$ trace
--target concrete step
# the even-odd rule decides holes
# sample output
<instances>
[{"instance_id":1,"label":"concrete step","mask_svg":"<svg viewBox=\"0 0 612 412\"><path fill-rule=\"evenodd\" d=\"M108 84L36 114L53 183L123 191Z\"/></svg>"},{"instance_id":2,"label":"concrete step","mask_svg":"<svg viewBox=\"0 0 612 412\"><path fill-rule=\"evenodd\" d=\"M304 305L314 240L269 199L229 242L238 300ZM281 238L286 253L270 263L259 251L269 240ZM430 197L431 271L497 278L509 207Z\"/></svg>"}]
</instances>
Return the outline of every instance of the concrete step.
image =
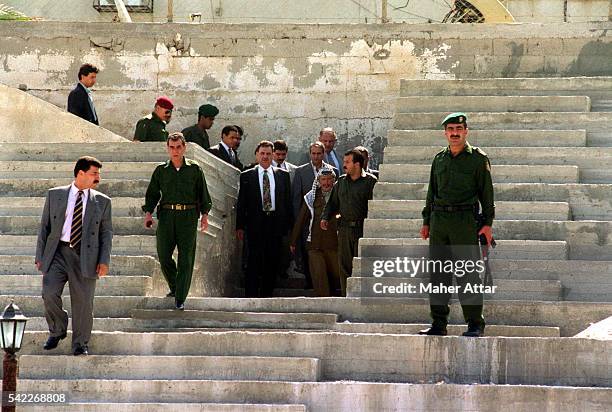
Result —
<instances>
[{"instance_id":1,"label":"concrete step","mask_svg":"<svg viewBox=\"0 0 612 412\"><path fill-rule=\"evenodd\" d=\"M136 255L157 257L156 244L155 236L145 236L137 235L129 236L115 235L113 238L113 253L117 255L127 255L131 256ZM37 237L32 235L0 235L0 253L7 255L25 255L34 256L36 251L36 241Z\"/></svg>"},{"instance_id":2,"label":"concrete step","mask_svg":"<svg viewBox=\"0 0 612 412\"><path fill-rule=\"evenodd\" d=\"M612 227L612 222L608 221L539 221L517 220L501 220L494 223L494 235L496 239L505 240L565 241L569 247L569 258L587 260L612 260L612 243L608 241L606 234ZM422 223L422 219L366 219L364 226L364 236L371 238L393 238L414 237L418 236ZM496 249L492 255L496 255Z\"/></svg>"},{"instance_id":3,"label":"concrete step","mask_svg":"<svg viewBox=\"0 0 612 412\"><path fill-rule=\"evenodd\" d=\"M560 166L550 165L543 166L523 165L492 165L492 170L493 182L506 183L579 183L579 170L577 166L564 165ZM381 181L392 183L429 183L431 166L426 164L398 164L386 163L379 166Z\"/></svg>"},{"instance_id":4,"label":"concrete step","mask_svg":"<svg viewBox=\"0 0 612 412\"><path fill-rule=\"evenodd\" d=\"M417 79L401 79L400 84L400 96L489 96L493 95L500 96L523 96L582 95L597 97L601 95L609 96L612 88L612 77L600 76L602 77L562 77L540 78L489 78L467 79L437 79L433 80Z\"/></svg>"},{"instance_id":5,"label":"concrete step","mask_svg":"<svg viewBox=\"0 0 612 412\"><path fill-rule=\"evenodd\" d=\"M530 260L502 259L497 256L491 256L490 265L495 285L500 280L544 280L561 281L561 299L569 301L612 302L612 279L609 275L612 271L612 261L556 260ZM409 269L413 273L411 261L400 258L392 258L384 257L357 257L353 259L353 276L360 277L371 277L382 273L386 276L393 277L406 277ZM417 272L416 277L425 277L429 275ZM385 263L389 261L394 263Z\"/></svg>"},{"instance_id":6,"label":"concrete step","mask_svg":"<svg viewBox=\"0 0 612 412\"><path fill-rule=\"evenodd\" d=\"M488 129L511 129L516 130L533 129L537 130L546 129L552 130L583 129L587 131L587 144L594 146L608 146L612 143L606 126L612 119L612 112L548 112L544 113L534 112L523 112L517 113L497 112L493 113L485 112L467 112L470 128L483 130ZM394 118L393 129L413 130L432 129L440 128L441 122L447 113L435 112L426 113L397 113ZM594 132L608 133L601 136L590 136Z\"/></svg>"},{"instance_id":7,"label":"concrete step","mask_svg":"<svg viewBox=\"0 0 612 412\"><path fill-rule=\"evenodd\" d=\"M453 383L481 383L586 386L612 386L608 356L610 342L588 339L491 337L483 339L467 339L463 337L431 337L410 335L348 334L334 331L316 332L273 331L269 332L234 331L232 332L150 333L94 332L89 344L90 352L95 355L108 355L139 356L238 356L315 358L319 360L321 380L351 380L401 382L415 382L446 378ZM22 355L43 355L42 344L47 334L43 332L25 332ZM52 352L59 355L67 354L70 344L64 342ZM460 362L456 359L469 359L469 362ZM290 369L291 373L297 373L295 366ZM163 374L157 364L156 373ZM91 369L106 369L101 365ZM446 352L457 356L443 356ZM505 359L514 359L506 364ZM303 380L316 380L311 377Z\"/></svg>"},{"instance_id":8,"label":"concrete step","mask_svg":"<svg viewBox=\"0 0 612 412\"><path fill-rule=\"evenodd\" d=\"M216 327L229 328L248 328L299 329L331 329L338 319L337 315L332 313L282 313L248 312L207 311L187 310L180 312L173 310L154 310L134 309L131 316L138 321L139 326L150 328L212 328Z\"/></svg>"},{"instance_id":9,"label":"concrete step","mask_svg":"<svg viewBox=\"0 0 612 412\"><path fill-rule=\"evenodd\" d=\"M261 404L239 403L182 403L179 398L176 403L161 402L151 403L147 403L143 402L135 403L127 401L122 403L92 402L71 402L59 405L55 404L52 406L53 411L66 412L106 412L110 410L115 411L138 412L164 412L170 410L178 410L186 412L233 412L237 411L252 412L307 412L306 405L294 404ZM50 407L46 405L29 405L27 406L20 406L19 411L47 411Z\"/></svg>"},{"instance_id":10,"label":"concrete step","mask_svg":"<svg viewBox=\"0 0 612 412\"><path fill-rule=\"evenodd\" d=\"M159 269L159 264L156 259L150 256L125 256L112 254L111 259L111 264L109 268L109 276L152 276L158 273ZM0 275L40 275L34 264L33 256L7 255L0 254Z\"/></svg>"},{"instance_id":11,"label":"concrete step","mask_svg":"<svg viewBox=\"0 0 612 412\"><path fill-rule=\"evenodd\" d=\"M494 183L495 201L532 201L555 202L569 202L573 218L577 220L612 220L612 184L557 184L535 183ZM378 200L424 200L426 197L428 185L421 183L392 183L378 182L374 188L374 198Z\"/></svg>"},{"instance_id":12,"label":"concrete step","mask_svg":"<svg viewBox=\"0 0 612 412\"><path fill-rule=\"evenodd\" d=\"M459 99L442 99L438 96L419 96L399 97L396 102L396 113L446 112L445 113L462 111L477 112L589 112L591 108L590 98L586 96L506 96L489 95L485 96L463 96Z\"/></svg>"},{"instance_id":13,"label":"concrete step","mask_svg":"<svg viewBox=\"0 0 612 412\"><path fill-rule=\"evenodd\" d=\"M352 411L359 412L382 411L408 411L423 412L435 410L475 410L474 405L478 405L477 410L499 410L501 405L511 405L514 412L531 412L535 410L562 410L603 412L609 410L609 401L612 391L608 388L555 387L522 385L467 385L441 384L433 381L429 384L375 383L349 381L343 382L278 382L222 381L208 380L204 381L96 380L57 380L53 381L20 379L20 391L45 393L50 391L71 394L71 402L103 402L99 405L112 405L110 410L123 410L120 404L107 402L123 402L134 404L125 410L142 412L137 407L138 403L163 402L175 401L187 406L185 410L190 412L189 403L200 402L236 403L241 406L237 409L221 409L221 411L263 411L267 409L249 409L246 403L277 404L298 403L306 405L309 411ZM305 409L270 409L270 411L292 411Z\"/></svg>"},{"instance_id":14,"label":"concrete step","mask_svg":"<svg viewBox=\"0 0 612 412\"><path fill-rule=\"evenodd\" d=\"M418 332L431 326L430 323L411 324L389 323L353 323L349 321L335 324L334 330L346 333L367 333L390 334L418 334ZM559 328L555 327L535 326L518 326L494 325L486 324L486 336L525 337L560 337ZM452 336L460 336L466 329L466 325L447 325L448 334Z\"/></svg>"},{"instance_id":15,"label":"concrete step","mask_svg":"<svg viewBox=\"0 0 612 412\"><path fill-rule=\"evenodd\" d=\"M40 216L0 216L0 233L16 235L37 235L40 224ZM113 225L113 231L114 235L132 235L155 236L155 229L158 225L156 220L154 228L144 228L144 217L113 217L112 221ZM222 229L221 223L214 219L210 219L207 231L209 235L215 236L221 233Z\"/></svg>"},{"instance_id":16,"label":"concrete step","mask_svg":"<svg viewBox=\"0 0 612 412\"><path fill-rule=\"evenodd\" d=\"M25 179L38 178L48 179L53 178L62 178L73 179L74 161L69 162L53 161L55 162L43 161L0 161L0 175L4 178L23 178ZM150 179L154 170L161 162L120 162L115 161L111 162L104 162L101 171L102 179Z\"/></svg>"},{"instance_id":17,"label":"concrete step","mask_svg":"<svg viewBox=\"0 0 612 412\"><path fill-rule=\"evenodd\" d=\"M413 323L409 324L397 323L365 323L344 321L346 322L335 323L326 328L322 328L318 330L333 330L345 333L373 333L396 334L416 334L420 330L427 328L431 324L425 323ZM542 326L523 326L493 325L487 324L487 336L526 337L560 337L560 331L558 327ZM132 318L94 318L93 331L118 332L116 331L133 332L152 332L142 327L142 322ZM258 327L252 328L239 326L226 327L227 325L216 327L176 328L185 331L231 331L237 329L254 331L291 329L282 324L272 328ZM30 317L27 323L27 331L48 331L48 326L44 317ZM459 336L465 331L465 325L449 325L449 334ZM298 327L291 330L305 330L301 323ZM168 329L157 329L156 332L169 331ZM72 328L70 319L68 329Z\"/></svg>"},{"instance_id":18,"label":"concrete step","mask_svg":"<svg viewBox=\"0 0 612 412\"><path fill-rule=\"evenodd\" d=\"M512 240L499 240L495 249L492 255L492 259L517 259L530 260L534 259L539 260L545 259L558 260L563 260L568 258L568 247L567 242L563 241ZM359 240L359 257L388 257L392 258L401 257L421 257L429 255L429 248L428 241L415 238L378 238L364 237ZM416 232L407 232L408 235Z\"/></svg>"},{"instance_id":19,"label":"concrete step","mask_svg":"<svg viewBox=\"0 0 612 412\"><path fill-rule=\"evenodd\" d=\"M431 291L428 279L407 277L390 277L386 275L380 278L370 277L350 277L347 281L347 296L367 298L375 297L380 298L428 298ZM561 297L561 285L560 281L518 280L511 280L503 279L494 281L494 286L478 288L471 285L471 291L483 291L485 301L494 300L514 300L559 301ZM458 298L457 293L453 293L453 298Z\"/></svg>"},{"instance_id":20,"label":"concrete step","mask_svg":"<svg viewBox=\"0 0 612 412\"><path fill-rule=\"evenodd\" d=\"M6 197L2 196L0 199L0 216L35 216L40 217L42 213L45 201L45 197ZM132 197L112 197L112 211L113 217L144 217L144 213L141 208L144 203L144 198Z\"/></svg>"},{"instance_id":21,"label":"concrete step","mask_svg":"<svg viewBox=\"0 0 612 412\"><path fill-rule=\"evenodd\" d=\"M152 285L152 279L148 276L106 276L97 280L95 296L146 296L151 289ZM42 289L42 276L40 275L0 275L0 290L7 291L16 295L31 295L40 296ZM68 294L68 288L65 288L65 293Z\"/></svg>"},{"instance_id":22,"label":"concrete step","mask_svg":"<svg viewBox=\"0 0 612 412\"><path fill-rule=\"evenodd\" d=\"M71 356L25 355L20 358L20 379L126 379L130 380L147 379L170 379L193 380L197 379L286 381L299 382L319 380L320 374L319 360L312 358L288 357L239 356L149 356L140 355L130 356L95 355L85 356Z\"/></svg>"},{"instance_id":23,"label":"concrete step","mask_svg":"<svg viewBox=\"0 0 612 412\"><path fill-rule=\"evenodd\" d=\"M587 142L585 130L514 130L500 129L478 130L470 128L468 137L471 144L482 147L585 147ZM431 130L389 130L387 136L388 146L443 146L446 142L442 127Z\"/></svg>"},{"instance_id":24,"label":"concrete step","mask_svg":"<svg viewBox=\"0 0 612 412\"><path fill-rule=\"evenodd\" d=\"M558 221L567 220L572 217L568 202L523 202L499 201L495 203L495 220L553 220ZM370 200L368 208L368 217L374 219L419 219L425 202L421 200Z\"/></svg>"},{"instance_id":25,"label":"concrete step","mask_svg":"<svg viewBox=\"0 0 612 412\"><path fill-rule=\"evenodd\" d=\"M340 321L391 323L426 323L431 321L428 300L404 298L399 299L323 298L298 297L294 298L270 298L264 299L242 298L188 297L186 309L208 311L293 313L333 313L339 316ZM591 322L607 318L612 310L612 302L557 302L553 304L548 302L514 301L491 301L486 304L486 318L488 323L492 324L516 326L546 326L559 327L562 336L572 336L587 328ZM133 309L169 310L174 307L174 299L162 297L96 297L94 314L98 318L129 318ZM15 296L6 293L0 296L0 306L4 307L13 299L28 317L42 317L44 312L38 296ZM460 307L454 303L451 307L450 323L460 324L464 322ZM70 299L64 296L63 301L64 307L70 314ZM117 327L126 326L126 321L120 320ZM36 346L45 341L42 337Z\"/></svg>"}]
</instances>

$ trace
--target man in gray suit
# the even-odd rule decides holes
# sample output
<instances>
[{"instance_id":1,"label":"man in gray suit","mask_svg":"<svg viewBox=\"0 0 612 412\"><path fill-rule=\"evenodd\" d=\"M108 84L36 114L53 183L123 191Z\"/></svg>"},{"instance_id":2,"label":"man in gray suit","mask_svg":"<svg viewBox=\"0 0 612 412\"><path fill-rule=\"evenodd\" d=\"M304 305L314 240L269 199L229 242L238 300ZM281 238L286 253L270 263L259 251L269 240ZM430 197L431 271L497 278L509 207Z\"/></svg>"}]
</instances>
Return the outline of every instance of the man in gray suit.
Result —
<instances>
[{"instance_id":1,"label":"man in gray suit","mask_svg":"<svg viewBox=\"0 0 612 412\"><path fill-rule=\"evenodd\" d=\"M75 179L71 185L53 188L48 191L40 225L35 261L36 267L43 275L43 285L42 294L50 335L44 346L45 351L56 348L59 342L66 337L68 322L68 314L62 307L61 295L66 282L69 282L73 321L72 348L73 355L87 355L93 320L93 303L96 283L96 279L108 274L113 235L110 198L94 189L100 181L101 162L94 157L84 156L77 160L74 170Z\"/></svg>"},{"instance_id":2,"label":"man in gray suit","mask_svg":"<svg viewBox=\"0 0 612 412\"><path fill-rule=\"evenodd\" d=\"M296 168L292 186L292 204L294 216L298 215L302 205L304 195L313 189L312 188L316 173L325 165L333 169L336 179L339 175L338 169L324 162L323 160L325 149L324 144L318 141L311 144L309 148L310 161L307 163ZM307 286L311 286L311 280L308 268L307 257L307 253L305 249L305 241L308 233L305 229L296 247L296 263L297 269L305 275Z\"/></svg>"}]
</instances>

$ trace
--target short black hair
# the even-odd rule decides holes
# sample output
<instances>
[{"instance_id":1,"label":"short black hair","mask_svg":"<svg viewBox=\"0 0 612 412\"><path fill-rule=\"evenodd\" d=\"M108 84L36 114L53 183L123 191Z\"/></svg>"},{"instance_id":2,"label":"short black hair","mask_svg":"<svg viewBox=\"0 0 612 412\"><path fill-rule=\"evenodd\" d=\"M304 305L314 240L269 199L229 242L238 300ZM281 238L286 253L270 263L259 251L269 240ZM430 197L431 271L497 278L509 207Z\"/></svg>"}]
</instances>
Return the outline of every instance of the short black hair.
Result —
<instances>
[{"instance_id":1,"label":"short black hair","mask_svg":"<svg viewBox=\"0 0 612 412\"><path fill-rule=\"evenodd\" d=\"M79 81L82 77L87 76L91 73L98 73L99 69L95 66L88 63L84 63L79 69L78 76Z\"/></svg>"},{"instance_id":2,"label":"short black hair","mask_svg":"<svg viewBox=\"0 0 612 412\"><path fill-rule=\"evenodd\" d=\"M174 132L170 134L169 134L166 140L167 146L168 146L170 141L176 141L180 140L185 147L186 145L186 140L184 136L181 132Z\"/></svg>"},{"instance_id":3,"label":"short black hair","mask_svg":"<svg viewBox=\"0 0 612 412\"><path fill-rule=\"evenodd\" d=\"M81 156L77 161L74 168L74 177L76 177L79 171L87 172L90 168L92 166L99 168L102 168L102 164L99 160L94 157L90 156Z\"/></svg>"},{"instance_id":4,"label":"short black hair","mask_svg":"<svg viewBox=\"0 0 612 412\"><path fill-rule=\"evenodd\" d=\"M240 132L236 126L232 125L226 125L222 130L222 135L229 135L229 133L233 131L240 135Z\"/></svg>"},{"instance_id":5,"label":"short black hair","mask_svg":"<svg viewBox=\"0 0 612 412\"><path fill-rule=\"evenodd\" d=\"M273 146L273 151L288 151L288 147L287 143L283 140L279 139L279 140L274 141Z\"/></svg>"},{"instance_id":6,"label":"short black hair","mask_svg":"<svg viewBox=\"0 0 612 412\"><path fill-rule=\"evenodd\" d=\"M344 156L352 156L352 162L355 163L359 163L361 168L363 169L364 161L365 161L364 157L360 151L356 149L351 149L344 153Z\"/></svg>"},{"instance_id":7,"label":"short black hair","mask_svg":"<svg viewBox=\"0 0 612 412\"><path fill-rule=\"evenodd\" d=\"M238 125L234 125L234 126L238 131L239 136L242 137L244 133L243 128Z\"/></svg>"}]
</instances>

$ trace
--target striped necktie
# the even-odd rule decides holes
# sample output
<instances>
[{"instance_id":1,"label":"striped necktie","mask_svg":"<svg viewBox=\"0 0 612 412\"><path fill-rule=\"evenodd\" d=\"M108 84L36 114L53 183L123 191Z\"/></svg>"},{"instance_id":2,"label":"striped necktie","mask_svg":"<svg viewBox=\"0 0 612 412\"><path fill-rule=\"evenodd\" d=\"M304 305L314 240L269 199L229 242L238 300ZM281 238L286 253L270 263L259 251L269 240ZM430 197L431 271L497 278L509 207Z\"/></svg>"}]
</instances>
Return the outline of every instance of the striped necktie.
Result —
<instances>
[{"instance_id":1,"label":"striped necktie","mask_svg":"<svg viewBox=\"0 0 612 412\"><path fill-rule=\"evenodd\" d=\"M75 204L73 213L71 229L70 244L72 248L78 251L80 250L80 246L82 231L83 204L82 198L83 196L83 191L78 191L77 198Z\"/></svg>"}]
</instances>

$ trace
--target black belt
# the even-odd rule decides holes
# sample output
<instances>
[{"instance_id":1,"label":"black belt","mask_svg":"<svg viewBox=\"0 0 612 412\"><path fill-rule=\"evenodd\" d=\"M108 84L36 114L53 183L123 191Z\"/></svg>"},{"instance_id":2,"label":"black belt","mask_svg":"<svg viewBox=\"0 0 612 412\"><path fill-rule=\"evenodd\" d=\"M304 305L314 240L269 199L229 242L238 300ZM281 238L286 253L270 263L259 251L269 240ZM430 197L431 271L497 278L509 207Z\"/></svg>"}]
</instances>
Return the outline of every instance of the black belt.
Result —
<instances>
[{"instance_id":1,"label":"black belt","mask_svg":"<svg viewBox=\"0 0 612 412\"><path fill-rule=\"evenodd\" d=\"M276 211L262 211L262 214L265 216L274 216L276 213Z\"/></svg>"},{"instance_id":2,"label":"black belt","mask_svg":"<svg viewBox=\"0 0 612 412\"><path fill-rule=\"evenodd\" d=\"M80 247L79 249L73 248L69 242L61 241L60 239L59 245L62 246L68 247L72 249L78 254L80 254Z\"/></svg>"},{"instance_id":3,"label":"black belt","mask_svg":"<svg viewBox=\"0 0 612 412\"><path fill-rule=\"evenodd\" d=\"M448 206L432 205L432 211L445 212L471 211L477 210L475 205L454 205Z\"/></svg>"},{"instance_id":4,"label":"black belt","mask_svg":"<svg viewBox=\"0 0 612 412\"><path fill-rule=\"evenodd\" d=\"M161 207L162 209L177 210L182 211L187 210L194 209L198 206L194 204L162 204Z\"/></svg>"}]
</instances>

